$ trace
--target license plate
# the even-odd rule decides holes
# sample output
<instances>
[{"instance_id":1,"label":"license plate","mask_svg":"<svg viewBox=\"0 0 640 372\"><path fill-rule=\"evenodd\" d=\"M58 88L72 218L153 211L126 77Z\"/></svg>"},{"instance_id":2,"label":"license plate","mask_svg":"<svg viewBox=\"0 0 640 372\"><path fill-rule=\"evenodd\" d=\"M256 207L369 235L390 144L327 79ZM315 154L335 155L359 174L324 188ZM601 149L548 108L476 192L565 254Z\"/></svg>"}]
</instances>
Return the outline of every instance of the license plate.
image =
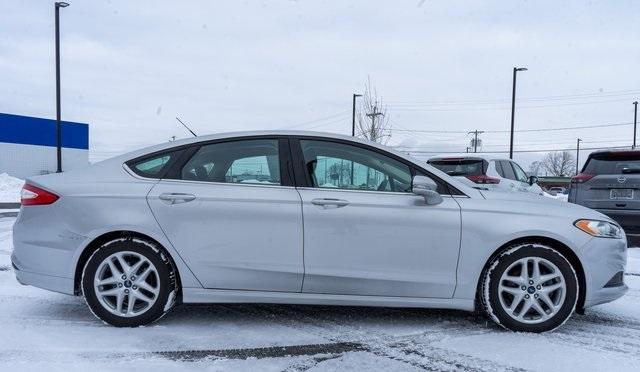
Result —
<instances>
[{"instance_id":1,"label":"license plate","mask_svg":"<svg viewBox=\"0 0 640 372\"><path fill-rule=\"evenodd\" d=\"M610 199L633 199L634 195L634 190L632 189L611 189L610 192Z\"/></svg>"}]
</instances>

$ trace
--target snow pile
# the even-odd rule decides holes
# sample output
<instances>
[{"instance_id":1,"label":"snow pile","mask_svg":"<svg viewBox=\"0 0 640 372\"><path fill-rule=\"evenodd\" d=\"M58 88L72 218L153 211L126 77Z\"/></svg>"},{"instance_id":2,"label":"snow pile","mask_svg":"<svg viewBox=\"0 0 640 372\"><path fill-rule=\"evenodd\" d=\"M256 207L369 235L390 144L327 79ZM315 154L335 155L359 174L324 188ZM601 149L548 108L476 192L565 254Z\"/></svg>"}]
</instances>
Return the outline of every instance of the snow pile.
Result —
<instances>
[{"instance_id":1,"label":"snow pile","mask_svg":"<svg viewBox=\"0 0 640 372\"><path fill-rule=\"evenodd\" d=\"M0 173L0 202L11 203L16 203L20 202L20 194L24 181L20 179L11 176L6 173Z\"/></svg>"},{"instance_id":2,"label":"snow pile","mask_svg":"<svg viewBox=\"0 0 640 372\"><path fill-rule=\"evenodd\" d=\"M561 194L553 195L544 191L543 190L542 195L545 197L554 199L562 201L568 201L568 195L564 194Z\"/></svg>"}]
</instances>

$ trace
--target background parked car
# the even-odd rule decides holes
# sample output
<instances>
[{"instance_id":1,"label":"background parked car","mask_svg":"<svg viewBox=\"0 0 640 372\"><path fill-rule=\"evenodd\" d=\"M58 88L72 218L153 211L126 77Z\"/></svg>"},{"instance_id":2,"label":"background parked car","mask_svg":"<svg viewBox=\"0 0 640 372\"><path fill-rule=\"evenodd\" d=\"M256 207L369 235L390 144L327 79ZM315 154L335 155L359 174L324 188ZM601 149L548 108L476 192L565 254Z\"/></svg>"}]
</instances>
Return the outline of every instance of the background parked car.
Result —
<instances>
[{"instance_id":1,"label":"background parked car","mask_svg":"<svg viewBox=\"0 0 640 372\"><path fill-rule=\"evenodd\" d=\"M627 151L603 151L591 153L588 158L581 172L572 179L569 195L569 202L575 203L594 209L615 219L625 230L630 246L635 246L640 243L640 151Z\"/></svg>"},{"instance_id":2,"label":"background parked car","mask_svg":"<svg viewBox=\"0 0 640 372\"><path fill-rule=\"evenodd\" d=\"M551 194L555 196L561 194L567 194L568 192L568 190L563 187L551 187L546 191Z\"/></svg>"},{"instance_id":3,"label":"background parked car","mask_svg":"<svg viewBox=\"0 0 640 372\"><path fill-rule=\"evenodd\" d=\"M534 176L529 177L523 169L515 162L509 159L499 158L488 155L483 155L475 154L444 155L431 158L428 163L451 176L455 177L468 185L472 187L490 190L514 192L525 192L537 194L542 194L542 188L536 184L538 178Z\"/></svg>"}]
</instances>

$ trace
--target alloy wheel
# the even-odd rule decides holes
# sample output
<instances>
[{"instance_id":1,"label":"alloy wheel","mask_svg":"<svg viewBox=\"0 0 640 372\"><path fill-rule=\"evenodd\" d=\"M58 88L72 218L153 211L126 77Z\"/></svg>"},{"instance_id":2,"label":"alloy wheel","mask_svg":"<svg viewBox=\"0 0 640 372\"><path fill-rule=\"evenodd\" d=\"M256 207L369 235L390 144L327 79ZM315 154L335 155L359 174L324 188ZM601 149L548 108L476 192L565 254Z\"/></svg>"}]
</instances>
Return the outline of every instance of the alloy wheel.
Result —
<instances>
[{"instance_id":1,"label":"alloy wheel","mask_svg":"<svg viewBox=\"0 0 640 372\"><path fill-rule=\"evenodd\" d=\"M96 296L103 308L115 315L123 317L133 317L143 314L153 306L158 298L160 290L160 283L158 271L152 262L144 256L138 253L129 251L122 251L113 254L104 259L99 265L94 277L94 288Z\"/></svg>"},{"instance_id":2,"label":"alloy wheel","mask_svg":"<svg viewBox=\"0 0 640 372\"><path fill-rule=\"evenodd\" d=\"M504 311L511 317L519 322L530 324L541 323L550 319L561 309L566 297L567 291L565 278L559 268L547 259L539 257L525 257L514 262L502 273L498 287L498 294L500 303Z\"/></svg>"}]
</instances>

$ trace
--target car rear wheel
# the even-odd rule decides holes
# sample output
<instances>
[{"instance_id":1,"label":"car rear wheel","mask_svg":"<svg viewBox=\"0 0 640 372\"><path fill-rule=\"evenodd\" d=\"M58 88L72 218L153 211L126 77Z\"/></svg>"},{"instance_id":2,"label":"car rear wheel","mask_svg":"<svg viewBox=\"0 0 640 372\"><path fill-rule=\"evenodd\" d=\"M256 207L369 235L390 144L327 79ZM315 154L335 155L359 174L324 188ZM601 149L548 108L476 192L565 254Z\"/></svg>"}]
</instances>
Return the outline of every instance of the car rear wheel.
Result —
<instances>
[{"instance_id":1,"label":"car rear wheel","mask_svg":"<svg viewBox=\"0 0 640 372\"><path fill-rule=\"evenodd\" d=\"M543 244L527 243L511 247L498 256L489 266L484 275L481 296L484 309L488 316L498 324L512 331L541 332L550 331L564 324L575 310L578 294L578 282L576 274L572 266L566 258L553 248Z\"/></svg>"},{"instance_id":2,"label":"car rear wheel","mask_svg":"<svg viewBox=\"0 0 640 372\"><path fill-rule=\"evenodd\" d=\"M83 271L82 282L82 288L85 299L92 312L100 319L109 324L120 327L135 327L144 325L160 319L174 304L177 287L173 268L169 260L156 245L150 242L135 238L123 238L104 243L88 260Z\"/></svg>"}]
</instances>

